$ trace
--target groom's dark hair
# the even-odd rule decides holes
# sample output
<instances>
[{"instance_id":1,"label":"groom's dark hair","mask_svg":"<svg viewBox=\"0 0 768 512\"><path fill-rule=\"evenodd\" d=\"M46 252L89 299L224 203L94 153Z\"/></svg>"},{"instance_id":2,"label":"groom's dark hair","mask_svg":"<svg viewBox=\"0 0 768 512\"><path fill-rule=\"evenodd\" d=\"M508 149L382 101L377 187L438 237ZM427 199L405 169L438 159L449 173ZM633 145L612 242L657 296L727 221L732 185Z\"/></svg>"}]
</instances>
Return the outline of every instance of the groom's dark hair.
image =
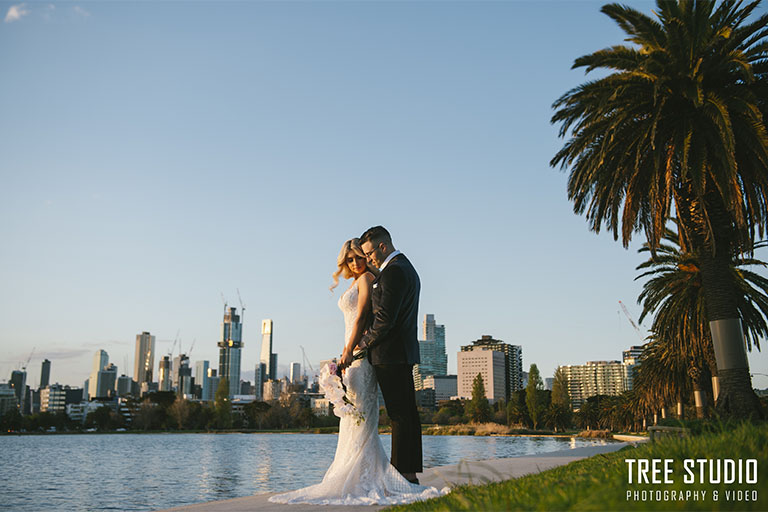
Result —
<instances>
[{"instance_id":1,"label":"groom's dark hair","mask_svg":"<svg viewBox=\"0 0 768 512\"><path fill-rule=\"evenodd\" d=\"M369 242L375 245L381 242L384 242L391 246L392 242L391 237L388 231L382 226L376 226L370 228L364 232L361 236L359 242L361 246L364 242Z\"/></svg>"}]
</instances>

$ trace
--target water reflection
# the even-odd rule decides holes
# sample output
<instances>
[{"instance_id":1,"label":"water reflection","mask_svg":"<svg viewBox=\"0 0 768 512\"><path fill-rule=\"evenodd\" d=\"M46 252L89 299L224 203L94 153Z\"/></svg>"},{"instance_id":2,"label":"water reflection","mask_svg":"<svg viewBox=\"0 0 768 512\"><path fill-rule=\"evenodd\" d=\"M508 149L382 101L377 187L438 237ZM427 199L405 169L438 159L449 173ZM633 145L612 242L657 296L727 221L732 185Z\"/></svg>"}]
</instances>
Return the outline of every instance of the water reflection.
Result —
<instances>
[{"instance_id":1,"label":"water reflection","mask_svg":"<svg viewBox=\"0 0 768 512\"><path fill-rule=\"evenodd\" d=\"M26 511L49 510L111 510L142 511L296 488L320 482L335 454L338 435L321 434L107 434L99 435L0 436L0 465L3 469L3 498L0 510ZM601 440L505 437L444 436L423 436L424 467L456 464L461 461L517 456L605 443ZM391 436L383 435L382 440L386 453L390 454Z\"/></svg>"}]
</instances>

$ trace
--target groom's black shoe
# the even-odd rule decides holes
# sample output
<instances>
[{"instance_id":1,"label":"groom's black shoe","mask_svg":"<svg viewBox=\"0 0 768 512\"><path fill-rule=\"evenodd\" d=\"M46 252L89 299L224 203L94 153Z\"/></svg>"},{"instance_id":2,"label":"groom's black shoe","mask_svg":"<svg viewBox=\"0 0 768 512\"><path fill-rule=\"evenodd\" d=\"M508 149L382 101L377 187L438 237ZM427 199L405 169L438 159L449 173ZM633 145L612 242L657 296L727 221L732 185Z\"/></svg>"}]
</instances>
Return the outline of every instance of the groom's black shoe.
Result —
<instances>
[{"instance_id":1,"label":"groom's black shoe","mask_svg":"<svg viewBox=\"0 0 768 512\"><path fill-rule=\"evenodd\" d=\"M413 484L419 485L419 481L418 478L414 478L412 479L408 479L409 482Z\"/></svg>"}]
</instances>

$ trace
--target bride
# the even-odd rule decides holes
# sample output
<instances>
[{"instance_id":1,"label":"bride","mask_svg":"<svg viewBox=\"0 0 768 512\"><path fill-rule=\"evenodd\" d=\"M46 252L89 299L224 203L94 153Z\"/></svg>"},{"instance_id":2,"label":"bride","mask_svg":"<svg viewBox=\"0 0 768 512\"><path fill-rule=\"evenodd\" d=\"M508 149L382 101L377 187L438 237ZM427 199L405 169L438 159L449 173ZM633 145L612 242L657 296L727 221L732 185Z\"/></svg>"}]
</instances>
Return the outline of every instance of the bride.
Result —
<instances>
[{"instance_id":1,"label":"bride","mask_svg":"<svg viewBox=\"0 0 768 512\"><path fill-rule=\"evenodd\" d=\"M379 409L377 384L373 368L365 357L354 361L345 371L344 378L348 398L363 416L362 422L358 416L346 415L340 419L338 441L335 457L321 483L290 492L269 497L269 501L277 503L303 503L335 505L386 505L407 503L436 497L449 492L447 488L442 490L410 483L389 462L378 434ZM353 278L353 282L340 298L338 304L343 313L345 322L345 341L344 354L355 353L369 320L371 311L370 292L376 270L368 266L357 237L344 243L338 258L338 270L333 274L334 284L331 289L338 285L339 275L346 279Z\"/></svg>"}]
</instances>

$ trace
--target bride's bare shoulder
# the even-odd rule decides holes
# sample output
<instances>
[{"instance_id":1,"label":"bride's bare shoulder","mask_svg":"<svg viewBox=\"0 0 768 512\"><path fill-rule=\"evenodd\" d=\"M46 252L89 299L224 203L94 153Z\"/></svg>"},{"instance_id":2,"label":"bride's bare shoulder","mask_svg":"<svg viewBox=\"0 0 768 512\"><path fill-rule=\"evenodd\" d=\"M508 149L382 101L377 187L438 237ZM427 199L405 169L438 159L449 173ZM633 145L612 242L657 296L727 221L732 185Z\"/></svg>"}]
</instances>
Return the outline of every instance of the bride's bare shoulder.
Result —
<instances>
[{"instance_id":1,"label":"bride's bare shoulder","mask_svg":"<svg viewBox=\"0 0 768 512\"><path fill-rule=\"evenodd\" d=\"M366 272L358 278L358 286L365 286L370 287L372 283L375 278L371 272Z\"/></svg>"}]
</instances>

